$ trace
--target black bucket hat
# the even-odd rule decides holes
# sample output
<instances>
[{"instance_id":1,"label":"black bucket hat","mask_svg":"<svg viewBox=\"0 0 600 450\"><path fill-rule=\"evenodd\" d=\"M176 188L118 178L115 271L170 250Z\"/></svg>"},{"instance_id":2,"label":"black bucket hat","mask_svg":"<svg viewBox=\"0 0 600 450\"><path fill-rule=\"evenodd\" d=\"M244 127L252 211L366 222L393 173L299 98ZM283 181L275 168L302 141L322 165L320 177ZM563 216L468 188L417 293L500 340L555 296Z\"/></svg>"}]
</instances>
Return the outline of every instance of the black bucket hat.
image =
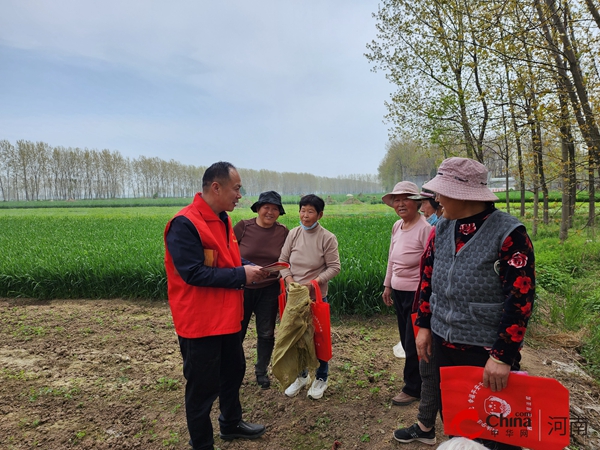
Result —
<instances>
[{"instance_id":1,"label":"black bucket hat","mask_svg":"<svg viewBox=\"0 0 600 450\"><path fill-rule=\"evenodd\" d=\"M254 212L258 212L258 209L264 204L268 203L276 205L279 209L280 215L284 215L285 211L282 205L281 198L280 194L275 191L268 191L260 194L258 201L251 206L251 210Z\"/></svg>"}]
</instances>

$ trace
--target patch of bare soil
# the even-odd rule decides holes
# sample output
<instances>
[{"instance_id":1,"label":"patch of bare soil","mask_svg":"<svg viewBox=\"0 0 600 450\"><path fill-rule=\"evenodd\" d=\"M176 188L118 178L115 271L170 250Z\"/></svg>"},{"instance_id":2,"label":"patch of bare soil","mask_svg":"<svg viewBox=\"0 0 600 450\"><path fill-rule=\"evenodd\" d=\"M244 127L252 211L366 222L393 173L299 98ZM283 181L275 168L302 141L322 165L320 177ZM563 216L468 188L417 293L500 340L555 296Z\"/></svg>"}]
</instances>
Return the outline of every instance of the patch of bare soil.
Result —
<instances>
[{"instance_id":1,"label":"patch of bare soil","mask_svg":"<svg viewBox=\"0 0 600 450\"><path fill-rule=\"evenodd\" d=\"M164 302L137 302L117 300L39 301L0 299L0 449L189 449L183 402L184 385L179 350L168 307ZM241 394L245 420L267 425L267 433L259 440L223 442L216 434L216 448L223 450L251 449L329 450L339 441L341 449L420 449L432 447L419 443L401 444L393 441L392 432L398 427L411 425L416 420L417 406L395 407L389 402L401 386L403 360L393 357L392 348L399 340L393 316L381 316L367 319L350 317L333 325L334 356L330 366L330 385L322 400L309 400L304 393L293 399L286 398L275 379L271 390L262 391L254 382L255 335L251 329L244 345L248 367ZM574 438L572 448L600 448L597 431L600 427L599 384L578 370L578 357L574 350L555 345L545 349L538 344L524 350L523 369L534 375L558 378L570 391L572 414L578 414L588 425L587 435ZM445 440L440 420L436 425L438 442ZM217 424L218 404L213 409L213 423Z\"/></svg>"}]
</instances>

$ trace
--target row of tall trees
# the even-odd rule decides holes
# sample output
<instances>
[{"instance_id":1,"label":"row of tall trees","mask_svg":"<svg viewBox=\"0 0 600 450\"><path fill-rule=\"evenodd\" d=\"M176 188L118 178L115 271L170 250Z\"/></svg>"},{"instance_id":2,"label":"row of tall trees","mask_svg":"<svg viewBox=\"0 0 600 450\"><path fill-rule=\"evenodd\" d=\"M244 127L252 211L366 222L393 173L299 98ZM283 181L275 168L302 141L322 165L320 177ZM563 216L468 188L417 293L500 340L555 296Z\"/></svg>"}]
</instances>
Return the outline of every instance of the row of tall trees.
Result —
<instances>
[{"instance_id":1,"label":"row of tall trees","mask_svg":"<svg viewBox=\"0 0 600 450\"><path fill-rule=\"evenodd\" d=\"M519 182L523 199L526 188L543 194L543 221L548 222L548 187L553 182L563 188L563 222L561 237L566 238L578 186L585 186L590 190L589 221L593 224L595 213L594 197L600 163L600 129L597 110L600 76L598 69L600 22L597 1L588 0L383 0L376 14L378 37L367 45L369 53L365 56L398 87L387 104L393 134L426 143L422 148L432 146L444 156L460 155L473 158L502 171L505 176L514 175Z\"/></svg>"},{"instance_id":2,"label":"row of tall trees","mask_svg":"<svg viewBox=\"0 0 600 450\"><path fill-rule=\"evenodd\" d=\"M412 181L420 186L435 176L437 165L441 157L434 147L430 146L427 151L424 151L423 146L417 142L412 140L404 141L397 139L391 139L386 146L386 154L382 160L378 168L378 174L385 191L391 191L397 182L405 180Z\"/></svg>"},{"instance_id":3,"label":"row of tall trees","mask_svg":"<svg viewBox=\"0 0 600 450\"><path fill-rule=\"evenodd\" d=\"M132 159L122 156L118 151L57 147L52 147L46 143L18 140L14 145L7 140L0 140L0 194L3 201L20 200L45 200L100 199L134 197L190 197L201 190L201 180L206 167L202 166L184 165L174 160L166 161L159 158L149 158L142 156ZM240 169L246 195L256 195L266 190L276 190L283 194L317 193L321 194L364 193L381 192L381 187L375 175L360 175L340 176L336 178L315 176L311 174L244 169Z\"/></svg>"}]
</instances>

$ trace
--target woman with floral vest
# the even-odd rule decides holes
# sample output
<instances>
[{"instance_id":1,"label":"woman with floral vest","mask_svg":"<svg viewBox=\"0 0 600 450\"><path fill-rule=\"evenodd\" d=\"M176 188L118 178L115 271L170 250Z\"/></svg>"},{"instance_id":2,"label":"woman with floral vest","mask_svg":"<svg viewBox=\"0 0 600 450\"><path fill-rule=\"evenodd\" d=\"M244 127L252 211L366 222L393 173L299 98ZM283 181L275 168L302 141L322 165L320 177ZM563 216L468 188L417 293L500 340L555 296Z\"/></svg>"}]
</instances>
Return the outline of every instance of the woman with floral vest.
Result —
<instances>
[{"instance_id":1,"label":"woman with floral vest","mask_svg":"<svg viewBox=\"0 0 600 450\"><path fill-rule=\"evenodd\" d=\"M444 208L443 218L437 223L435 236L428 245L422 279L417 324L420 328L416 340L417 354L426 361L434 351L438 366L473 366L484 367L482 384L496 393L507 387L511 370L520 370L520 352L535 298L535 265L533 246L524 226L516 218L495 208L494 203L498 199L487 186L488 172L485 166L471 159L454 157L442 161L435 178L422 187L437 193L436 199ZM503 450L520 448L493 441L481 441L486 448ZM413 429L414 440L418 440L420 429Z\"/></svg>"}]
</instances>

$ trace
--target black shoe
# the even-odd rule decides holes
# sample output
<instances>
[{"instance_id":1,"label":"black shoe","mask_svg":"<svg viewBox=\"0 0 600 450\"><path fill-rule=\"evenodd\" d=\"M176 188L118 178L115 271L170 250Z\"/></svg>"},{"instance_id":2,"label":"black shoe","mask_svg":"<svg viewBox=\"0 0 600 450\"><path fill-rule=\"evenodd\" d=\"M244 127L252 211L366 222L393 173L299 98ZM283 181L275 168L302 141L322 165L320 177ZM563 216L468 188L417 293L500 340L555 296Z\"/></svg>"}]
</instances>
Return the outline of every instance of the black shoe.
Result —
<instances>
[{"instance_id":1,"label":"black shoe","mask_svg":"<svg viewBox=\"0 0 600 450\"><path fill-rule=\"evenodd\" d=\"M403 428L395 431L394 434L394 439L399 442L406 443L417 441L430 445L434 445L436 441L435 427L428 432L422 431L417 422L411 426L407 428Z\"/></svg>"},{"instance_id":2,"label":"black shoe","mask_svg":"<svg viewBox=\"0 0 600 450\"><path fill-rule=\"evenodd\" d=\"M244 439L254 439L258 438L264 434L266 430L264 425L253 424L247 423L241 420L237 426L227 429L221 430L220 435L221 439L226 440L231 440L239 438Z\"/></svg>"},{"instance_id":3,"label":"black shoe","mask_svg":"<svg viewBox=\"0 0 600 450\"><path fill-rule=\"evenodd\" d=\"M267 375L257 375L256 377L257 383L262 389L266 389L265 390L270 388L270 380Z\"/></svg>"}]
</instances>

